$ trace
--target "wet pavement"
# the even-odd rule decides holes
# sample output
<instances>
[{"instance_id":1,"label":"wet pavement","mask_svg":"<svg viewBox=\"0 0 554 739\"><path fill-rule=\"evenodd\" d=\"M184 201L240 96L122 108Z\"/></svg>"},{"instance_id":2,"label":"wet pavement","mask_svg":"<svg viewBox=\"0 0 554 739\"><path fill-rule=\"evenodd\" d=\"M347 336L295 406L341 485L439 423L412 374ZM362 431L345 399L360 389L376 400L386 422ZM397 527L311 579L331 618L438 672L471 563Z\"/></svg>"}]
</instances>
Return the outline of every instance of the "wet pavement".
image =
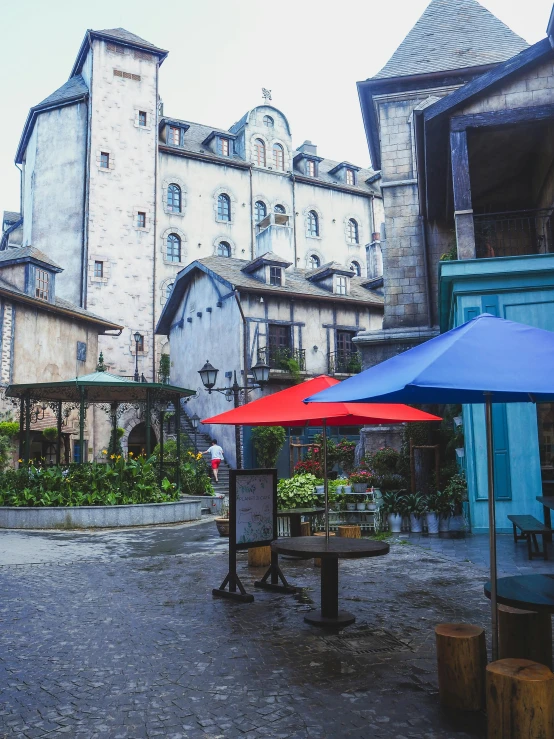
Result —
<instances>
[{"instance_id":1,"label":"wet pavement","mask_svg":"<svg viewBox=\"0 0 554 739\"><path fill-rule=\"evenodd\" d=\"M464 621L488 627L489 609L482 592L486 574L486 536L451 542L423 537L394 539L388 557L340 562L340 605L356 614L357 624L337 634L323 632L304 623L303 614L318 606L320 571L309 561L280 559L287 578L303 589L295 596L257 591L252 584L264 571L247 567L246 553L239 554L239 575L256 602L245 605L212 598L211 589L220 585L227 571L227 541L218 537L213 520L200 524L108 532L0 532L0 686L0 737L107 737L111 739L150 737L205 739L226 738L390 737L394 738L485 737L485 715L443 712L438 705L433 627L443 621ZM544 571L550 563L527 562L508 536L500 537L499 552L503 573L530 565L534 571Z\"/></svg>"}]
</instances>

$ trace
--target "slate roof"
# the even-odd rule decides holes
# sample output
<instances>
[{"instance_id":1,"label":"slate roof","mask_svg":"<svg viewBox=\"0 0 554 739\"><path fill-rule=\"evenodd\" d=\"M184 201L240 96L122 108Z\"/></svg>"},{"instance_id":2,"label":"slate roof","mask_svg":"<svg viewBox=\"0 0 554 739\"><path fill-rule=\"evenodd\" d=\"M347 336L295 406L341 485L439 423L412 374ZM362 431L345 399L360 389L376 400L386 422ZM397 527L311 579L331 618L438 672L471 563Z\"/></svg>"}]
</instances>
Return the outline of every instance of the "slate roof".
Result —
<instances>
[{"instance_id":1,"label":"slate roof","mask_svg":"<svg viewBox=\"0 0 554 739\"><path fill-rule=\"evenodd\" d=\"M32 110L38 110L47 107L64 104L78 98L88 95L89 90L82 76L78 75L68 80L67 82L46 98L37 105L33 106Z\"/></svg>"},{"instance_id":2,"label":"slate roof","mask_svg":"<svg viewBox=\"0 0 554 739\"><path fill-rule=\"evenodd\" d=\"M168 53L165 50L130 32L123 28L117 28L91 31L95 35L112 38L122 42L151 49L158 52Z\"/></svg>"},{"instance_id":3,"label":"slate roof","mask_svg":"<svg viewBox=\"0 0 554 739\"><path fill-rule=\"evenodd\" d=\"M177 153L180 151L198 153L220 163L238 162L246 167L250 164L236 154L230 157L222 156L215 154L203 143L210 133L214 131L223 134L236 133L236 130L227 130L188 121L168 116L164 116L163 120L185 125L189 127L184 136L182 147L160 142L160 145L172 149ZM362 192L366 194L370 192L376 195L380 195L380 187L371 183L365 183L368 178L372 177L376 174L372 169L358 168L358 175L354 186L344 184L337 179L329 172L343 163L321 157L318 167L318 177L309 177L308 179L335 185L344 189ZM295 175L304 176L299 173L295 168ZM236 124L231 128L235 129Z\"/></svg>"},{"instance_id":4,"label":"slate roof","mask_svg":"<svg viewBox=\"0 0 554 739\"><path fill-rule=\"evenodd\" d=\"M14 261L18 259L27 258L31 258L53 267L57 271L63 271L63 268L56 263L51 258L41 251L31 246L24 246L26 247L13 248L1 251L0 254L0 264L4 262Z\"/></svg>"},{"instance_id":5,"label":"slate roof","mask_svg":"<svg viewBox=\"0 0 554 739\"><path fill-rule=\"evenodd\" d=\"M3 212L3 222L6 223L13 224L21 219L21 214L18 212L6 211Z\"/></svg>"},{"instance_id":6,"label":"slate roof","mask_svg":"<svg viewBox=\"0 0 554 739\"><path fill-rule=\"evenodd\" d=\"M479 66L503 62L529 46L527 42L475 0L432 0L422 15L386 64L373 79L383 79Z\"/></svg>"},{"instance_id":7,"label":"slate roof","mask_svg":"<svg viewBox=\"0 0 554 739\"><path fill-rule=\"evenodd\" d=\"M29 302L36 304L37 308L47 310L54 310L57 308L70 313L74 314L77 318L81 317L91 323L95 323L107 330L122 329L123 327L115 323L79 307L68 301L56 296L53 304L31 296L19 289L9 282L2 278L0 272L0 290L12 294L16 300L18 297L25 298L25 302Z\"/></svg>"}]
</instances>

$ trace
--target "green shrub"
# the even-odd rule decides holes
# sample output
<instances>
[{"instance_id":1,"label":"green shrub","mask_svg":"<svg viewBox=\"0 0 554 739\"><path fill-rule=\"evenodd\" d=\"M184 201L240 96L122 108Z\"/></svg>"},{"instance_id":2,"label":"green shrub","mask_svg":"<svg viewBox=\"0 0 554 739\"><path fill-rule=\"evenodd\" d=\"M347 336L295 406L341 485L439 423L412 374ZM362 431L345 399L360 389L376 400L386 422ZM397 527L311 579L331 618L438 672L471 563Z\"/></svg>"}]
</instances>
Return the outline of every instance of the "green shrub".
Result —
<instances>
[{"instance_id":1,"label":"green shrub","mask_svg":"<svg viewBox=\"0 0 554 739\"><path fill-rule=\"evenodd\" d=\"M10 438L18 435L19 431L19 424L15 422L7 421L2 421L0 424L0 436Z\"/></svg>"},{"instance_id":2,"label":"green shrub","mask_svg":"<svg viewBox=\"0 0 554 739\"><path fill-rule=\"evenodd\" d=\"M253 445L259 465L264 468L274 468L280 452L285 442L285 429L279 426L262 426L253 428L252 433Z\"/></svg>"},{"instance_id":3,"label":"green shrub","mask_svg":"<svg viewBox=\"0 0 554 739\"><path fill-rule=\"evenodd\" d=\"M116 431L115 440L114 439L114 432L113 427L112 429L108 446L108 456L114 455L119 456L123 454L121 443L121 438L125 433L125 429L118 427L115 431Z\"/></svg>"},{"instance_id":4,"label":"green shrub","mask_svg":"<svg viewBox=\"0 0 554 739\"><path fill-rule=\"evenodd\" d=\"M53 442L54 441L58 438L58 431L56 427L48 427L44 429L43 430L43 434L45 438L49 441Z\"/></svg>"},{"instance_id":5,"label":"green shrub","mask_svg":"<svg viewBox=\"0 0 554 739\"><path fill-rule=\"evenodd\" d=\"M279 480L277 488L277 503L279 509L287 509L311 507L316 503L317 499L315 492L315 485L321 482L313 474L304 474L302 475L296 475L291 478Z\"/></svg>"},{"instance_id":6,"label":"green shrub","mask_svg":"<svg viewBox=\"0 0 554 739\"><path fill-rule=\"evenodd\" d=\"M8 469L0 473L0 505L11 506L69 506L92 505L116 505L174 501L178 499L178 492L172 482L164 480L160 489L154 463L142 457L126 460L121 456L108 463L97 463L73 464L66 468L55 466L48 468L38 468L32 464L16 469Z\"/></svg>"}]
</instances>

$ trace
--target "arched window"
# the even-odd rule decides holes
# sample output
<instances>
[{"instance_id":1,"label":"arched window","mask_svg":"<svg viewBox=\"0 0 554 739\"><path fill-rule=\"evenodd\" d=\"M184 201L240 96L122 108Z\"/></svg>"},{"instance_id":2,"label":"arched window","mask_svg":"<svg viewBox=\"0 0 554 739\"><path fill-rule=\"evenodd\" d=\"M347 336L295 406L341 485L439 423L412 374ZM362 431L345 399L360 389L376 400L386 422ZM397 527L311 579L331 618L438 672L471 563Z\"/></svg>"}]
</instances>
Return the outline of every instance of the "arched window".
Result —
<instances>
[{"instance_id":1,"label":"arched window","mask_svg":"<svg viewBox=\"0 0 554 739\"><path fill-rule=\"evenodd\" d=\"M280 204L276 204L274 208L274 212L280 214L286 214L286 211L284 206Z\"/></svg>"},{"instance_id":2,"label":"arched window","mask_svg":"<svg viewBox=\"0 0 554 739\"><path fill-rule=\"evenodd\" d=\"M350 265L350 269L354 272L356 276L361 277L361 268L360 264L356 261L352 261Z\"/></svg>"},{"instance_id":3,"label":"arched window","mask_svg":"<svg viewBox=\"0 0 554 739\"><path fill-rule=\"evenodd\" d=\"M218 219L222 221L231 221L231 214L230 199L228 195L223 193L218 196Z\"/></svg>"},{"instance_id":4,"label":"arched window","mask_svg":"<svg viewBox=\"0 0 554 739\"><path fill-rule=\"evenodd\" d=\"M264 142L260 139L255 139L254 145L255 163L259 166L266 167L266 148Z\"/></svg>"},{"instance_id":5,"label":"arched window","mask_svg":"<svg viewBox=\"0 0 554 739\"><path fill-rule=\"evenodd\" d=\"M316 237L319 236L319 219L317 213L312 210L308 212L307 225L308 236Z\"/></svg>"},{"instance_id":6,"label":"arched window","mask_svg":"<svg viewBox=\"0 0 554 739\"><path fill-rule=\"evenodd\" d=\"M349 219L347 226L347 237L349 242L355 244L359 243L359 233L358 224L355 219Z\"/></svg>"},{"instance_id":7,"label":"arched window","mask_svg":"<svg viewBox=\"0 0 554 739\"><path fill-rule=\"evenodd\" d=\"M168 300L171 295L174 285L174 283L172 282L166 285L165 292L165 296Z\"/></svg>"},{"instance_id":8,"label":"arched window","mask_svg":"<svg viewBox=\"0 0 554 739\"><path fill-rule=\"evenodd\" d=\"M172 262L181 262L181 238L176 234L172 233L168 235L166 245L166 255L167 261Z\"/></svg>"},{"instance_id":9,"label":"arched window","mask_svg":"<svg viewBox=\"0 0 554 739\"><path fill-rule=\"evenodd\" d=\"M178 185L174 184L170 184L168 188L167 195L167 210L170 212L181 213L181 189Z\"/></svg>"},{"instance_id":10,"label":"arched window","mask_svg":"<svg viewBox=\"0 0 554 739\"><path fill-rule=\"evenodd\" d=\"M274 120L271 116L267 115L266 114L263 118L263 122L266 127L272 128L274 125Z\"/></svg>"},{"instance_id":11,"label":"arched window","mask_svg":"<svg viewBox=\"0 0 554 739\"><path fill-rule=\"evenodd\" d=\"M319 268L321 263L319 257L312 253L308 259L308 268L314 270L312 269L317 269Z\"/></svg>"},{"instance_id":12,"label":"arched window","mask_svg":"<svg viewBox=\"0 0 554 739\"><path fill-rule=\"evenodd\" d=\"M255 222L258 223L266 217L267 213L267 209L265 203L262 201L256 201L254 206L255 214Z\"/></svg>"},{"instance_id":13,"label":"arched window","mask_svg":"<svg viewBox=\"0 0 554 739\"><path fill-rule=\"evenodd\" d=\"M274 164L276 170L284 171L284 150L281 144L275 143L273 146Z\"/></svg>"},{"instance_id":14,"label":"arched window","mask_svg":"<svg viewBox=\"0 0 554 739\"><path fill-rule=\"evenodd\" d=\"M225 257L231 257L231 247L229 243L224 241L222 241L218 244L218 248L217 252L218 256Z\"/></svg>"}]
</instances>

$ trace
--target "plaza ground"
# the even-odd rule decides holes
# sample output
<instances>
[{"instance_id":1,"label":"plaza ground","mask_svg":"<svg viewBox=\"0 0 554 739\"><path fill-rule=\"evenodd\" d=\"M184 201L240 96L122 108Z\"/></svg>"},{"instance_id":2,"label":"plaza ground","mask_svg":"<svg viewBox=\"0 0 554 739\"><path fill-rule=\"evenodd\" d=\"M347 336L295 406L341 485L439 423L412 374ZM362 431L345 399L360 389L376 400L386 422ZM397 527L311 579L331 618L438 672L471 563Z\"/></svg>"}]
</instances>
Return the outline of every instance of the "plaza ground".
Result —
<instances>
[{"instance_id":1,"label":"plaza ground","mask_svg":"<svg viewBox=\"0 0 554 739\"><path fill-rule=\"evenodd\" d=\"M120 739L150 737L203 739L272 737L284 739L353 737L422 738L485 737L485 715L442 711L438 705L433 626L442 621L465 621L489 628L489 602L482 596L488 561L486 536L447 540L408 536L392 540L390 555L372 560L340 562L340 597L342 606L356 614L357 623L339 634L328 634L304 623L303 615L319 603L319 571L308 561L281 559L287 578L303 589L295 596L257 591L252 584L262 571L246 568L246 554L239 554L239 573L256 602L244 606L212 598L211 589L218 586L227 572L227 540L218 538L213 521L199 524L112 532L0 532L0 685L0 738L72 737ZM525 544L515 547L510 536L499 536L499 573L551 572L551 562L527 561Z\"/></svg>"}]
</instances>

